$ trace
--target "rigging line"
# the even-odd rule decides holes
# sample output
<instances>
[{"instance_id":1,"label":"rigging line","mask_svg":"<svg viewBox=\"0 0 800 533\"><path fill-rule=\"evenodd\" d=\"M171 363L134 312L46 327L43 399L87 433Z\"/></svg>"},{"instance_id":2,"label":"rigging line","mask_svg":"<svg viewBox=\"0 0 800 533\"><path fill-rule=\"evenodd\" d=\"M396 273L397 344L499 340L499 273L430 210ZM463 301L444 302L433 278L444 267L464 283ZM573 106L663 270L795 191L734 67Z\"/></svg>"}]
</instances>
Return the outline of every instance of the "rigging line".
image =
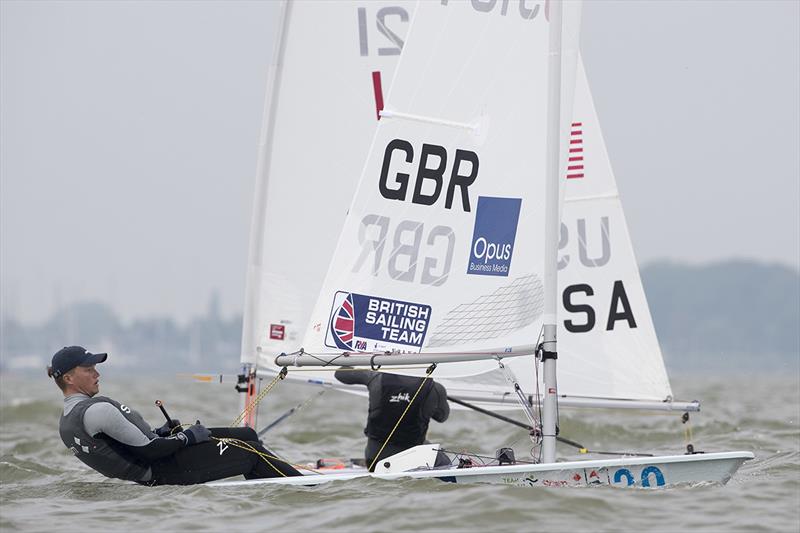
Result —
<instances>
[{"instance_id":1,"label":"rigging line","mask_svg":"<svg viewBox=\"0 0 800 533\"><path fill-rule=\"evenodd\" d=\"M301 368L293 369L293 372L314 372L325 371L329 372L344 371L364 371L364 369L351 366L341 366L337 368ZM412 365L397 367L385 367L381 364L381 368L375 372L386 372L390 370L426 369L428 368L428 365Z\"/></svg>"},{"instance_id":2,"label":"rigging line","mask_svg":"<svg viewBox=\"0 0 800 533\"><path fill-rule=\"evenodd\" d=\"M493 412L461 400L448 396L448 400L458 404L469 408L486 415L509 423L516 426L520 427L529 431L533 431L533 427L518 421ZM587 448L581 444L571 440L556 435L556 439L560 442L576 447L583 453L588 453ZM595 453L602 453L600 452L592 452Z\"/></svg>"},{"instance_id":3,"label":"rigging line","mask_svg":"<svg viewBox=\"0 0 800 533\"><path fill-rule=\"evenodd\" d=\"M540 461L542 449L542 438L541 411L539 411L539 418L537 419L532 410L532 407L526 399L515 377L511 371L507 369L503 363L498 360L498 364L501 371L504 375L507 381L512 384L519 403L533 428L529 433L529 437L533 445L531 449L531 456ZM535 452L538 448L538 454Z\"/></svg>"},{"instance_id":4,"label":"rigging line","mask_svg":"<svg viewBox=\"0 0 800 533\"><path fill-rule=\"evenodd\" d=\"M537 398L536 407L536 411L538 416L538 420L542 421L542 408L543 400L541 396L539 385L539 371L540 357L544 332L544 328L542 327L536 342L536 347L533 362L534 370L535 393ZM540 441L538 446L534 446L531 450L531 456L535 458L536 461L540 463L542 458L542 441L540 437ZM538 428L541 434L541 424ZM529 398L532 404L532 397ZM538 449L538 453L536 453L537 447Z\"/></svg>"},{"instance_id":5,"label":"rigging line","mask_svg":"<svg viewBox=\"0 0 800 533\"><path fill-rule=\"evenodd\" d=\"M252 402L245 406L245 407L241 414L231 423L230 427L237 427L244 419L258 404L274 386L279 381L284 379L288 372L287 368L285 366L268 385L265 389L261 391L257 397Z\"/></svg>"},{"instance_id":6,"label":"rigging line","mask_svg":"<svg viewBox=\"0 0 800 533\"><path fill-rule=\"evenodd\" d=\"M529 438L529 436L528 435L524 435L520 437L508 444L507 447L513 448L519 441L525 438ZM537 463L536 458L534 458L534 462Z\"/></svg>"},{"instance_id":7,"label":"rigging line","mask_svg":"<svg viewBox=\"0 0 800 533\"><path fill-rule=\"evenodd\" d=\"M681 421L684 426L684 437L686 446L686 450L688 454L692 454L696 452L695 451L692 441L693 440L691 423L689 413L688 411L681 414Z\"/></svg>"},{"instance_id":8,"label":"rigging line","mask_svg":"<svg viewBox=\"0 0 800 533\"><path fill-rule=\"evenodd\" d=\"M285 473L281 472L270 460L278 461L298 469L310 471L316 474L321 474L321 472L306 466L290 462L286 460L260 451L256 449L251 445L248 442L233 438L219 438L211 436L211 439L251 452L261 457L266 463L283 477L287 477Z\"/></svg>"},{"instance_id":9,"label":"rigging line","mask_svg":"<svg viewBox=\"0 0 800 533\"><path fill-rule=\"evenodd\" d=\"M620 456L646 457L654 457L654 454L646 453L642 453L623 451L613 451L581 450L580 453L585 454L605 455Z\"/></svg>"},{"instance_id":10,"label":"rigging line","mask_svg":"<svg viewBox=\"0 0 800 533\"><path fill-rule=\"evenodd\" d=\"M445 453L450 453L458 456L458 455L470 457L474 457L482 459L488 459L492 461L497 461L497 457L487 456L473 453L469 452L458 452L451 450L440 448L441 451ZM515 460L515 464L538 464L532 461Z\"/></svg>"},{"instance_id":11,"label":"rigging line","mask_svg":"<svg viewBox=\"0 0 800 533\"><path fill-rule=\"evenodd\" d=\"M281 355L295 356L295 367L296 365L296 358L302 355L308 356L322 363L322 367L333 365L335 361L341 357L346 356L347 352L338 355L332 359L328 361L322 359L313 353L307 352L302 348L294 352L288 354L284 353L280 354Z\"/></svg>"},{"instance_id":12,"label":"rigging line","mask_svg":"<svg viewBox=\"0 0 800 533\"><path fill-rule=\"evenodd\" d=\"M512 386L517 397L519 403L533 428L539 427L540 423L536 418L517 381L515 376L508 370L502 362L498 360L498 365L505 378Z\"/></svg>"},{"instance_id":13,"label":"rigging line","mask_svg":"<svg viewBox=\"0 0 800 533\"><path fill-rule=\"evenodd\" d=\"M508 347L500 347L493 349L467 351L463 350L439 351L403 352L389 350L375 351L346 351L341 353L327 352L315 353L304 351L302 353L296 352L288 354L283 353L278 356L305 355L316 358L322 362L329 362L324 359L318 359L322 357L331 357L336 356L331 361L335 360L342 357L346 358L352 356L394 356L400 358L407 355L485 355L491 356L496 355L505 357L509 354L513 356L534 355L531 345L519 345L521 346L512 347L512 351L506 351Z\"/></svg>"},{"instance_id":14,"label":"rigging line","mask_svg":"<svg viewBox=\"0 0 800 533\"><path fill-rule=\"evenodd\" d=\"M533 431L533 427L513 419L482 408L475 405L453 397L448 395L447 398L450 401L491 417L501 420L529 431Z\"/></svg>"},{"instance_id":15,"label":"rigging line","mask_svg":"<svg viewBox=\"0 0 800 533\"><path fill-rule=\"evenodd\" d=\"M540 334L537 340L537 354L534 359L535 379L535 387L537 400L537 411L539 416L539 420L542 420L543 399L541 395L540 386L539 372L541 361L541 354L543 353L544 327L540 328ZM540 445L538 460L541 462L542 449ZM556 408L558 411L558 403L556 403ZM558 424L558 417L557 422Z\"/></svg>"},{"instance_id":16,"label":"rigging line","mask_svg":"<svg viewBox=\"0 0 800 533\"><path fill-rule=\"evenodd\" d=\"M323 363L323 367L333 366L335 361L339 359L347 356L347 352L338 355L331 360L327 361L313 354L306 352L305 355L308 355L314 359L315 359L321 363Z\"/></svg>"},{"instance_id":17,"label":"rigging line","mask_svg":"<svg viewBox=\"0 0 800 533\"><path fill-rule=\"evenodd\" d=\"M327 389L323 389L315 395L308 398L303 402L290 409L277 418L272 422L258 432L258 437L260 437L268 431L298 411L302 409L326 392L327 392Z\"/></svg>"},{"instance_id":18,"label":"rigging line","mask_svg":"<svg viewBox=\"0 0 800 533\"><path fill-rule=\"evenodd\" d=\"M421 383L411 400L408 404L382 445L369 467L368 471L372 471L381 454L411 406L437 366L434 362L428 369L425 377L423 378Z\"/></svg>"}]
</instances>

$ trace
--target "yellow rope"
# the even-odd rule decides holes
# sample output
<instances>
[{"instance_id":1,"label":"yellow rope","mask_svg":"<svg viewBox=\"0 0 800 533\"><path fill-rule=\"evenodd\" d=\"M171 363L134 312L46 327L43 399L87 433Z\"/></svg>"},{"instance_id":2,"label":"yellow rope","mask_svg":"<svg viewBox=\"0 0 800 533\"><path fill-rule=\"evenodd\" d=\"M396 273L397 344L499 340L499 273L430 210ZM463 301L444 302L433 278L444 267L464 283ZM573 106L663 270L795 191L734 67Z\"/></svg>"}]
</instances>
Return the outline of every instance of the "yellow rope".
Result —
<instances>
[{"instance_id":1,"label":"yellow rope","mask_svg":"<svg viewBox=\"0 0 800 533\"><path fill-rule=\"evenodd\" d=\"M684 431L685 443L687 446L691 444L693 440L692 429L690 421L687 420L687 421L684 426Z\"/></svg>"},{"instance_id":2,"label":"yellow rope","mask_svg":"<svg viewBox=\"0 0 800 533\"><path fill-rule=\"evenodd\" d=\"M690 416L688 411L681 415L681 421L683 425L684 432L684 436L686 448L686 453L689 454L695 453L694 446L692 443L693 438Z\"/></svg>"},{"instance_id":3,"label":"yellow rope","mask_svg":"<svg viewBox=\"0 0 800 533\"><path fill-rule=\"evenodd\" d=\"M254 453L260 457L274 470L283 477L287 477L286 474L279 470L270 460L280 461L297 469L304 469L320 475L318 471L303 465L298 465L260 451L247 442L239 439L225 437L221 438L211 436L210 439L232 445L235 447ZM287 375L287 369L283 368L279 374L261 391L254 401L247 405L241 414L232 422L231 427L237 427L250 411L252 411L258 404L275 385ZM177 430L181 430L185 427L191 426L191 424L181 424L170 429L170 435L174 434Z\"/></svg>"},{"instance_id":4,"label":"yellow rope","mask_svg":"<svg viewBox=\"0 0 800 533\"><path fill-rule=\"evenodd\" d=\"M244 419L258 404L274 386L279 381L284 379L288 371L285 366L280 372L270 383L265 389L260 392L256 399L249 403L238 417L231 423L230 427L237 427Z\"/></svg>"},{"instance_id":5,"label":"yellow rope","mask_svg":"<svg viewBox=\"0 0 800 533\"><path fill-rule=\"evenodd\" d=\"M403 419L409 409L429 378L431 373L435 370L437 364L432 364L428 369L426 375L423 379L422 382L409 403L403 412L376 455L368 469L369 471L373 471L373 468L379 457Z\"/></svg>"},{"instance_id":6,"label":"yellow rope","mask_svg":"<svg viewBox=\"0 0 800 533\"><path fill-rule=\"evenodd\" d=\"M239 439L231 438L219 438L211 436L211 439L228 444L230 444L241 449L252 452L259 456L272 468L282 476L286 478L286 474L277 469L270 459L284 463L298 469L308 470L317 474L321 474L320 472L306 466L292 463L283 459L265 453L258 450L247 442Z\"/></svg>"}]
</instances>

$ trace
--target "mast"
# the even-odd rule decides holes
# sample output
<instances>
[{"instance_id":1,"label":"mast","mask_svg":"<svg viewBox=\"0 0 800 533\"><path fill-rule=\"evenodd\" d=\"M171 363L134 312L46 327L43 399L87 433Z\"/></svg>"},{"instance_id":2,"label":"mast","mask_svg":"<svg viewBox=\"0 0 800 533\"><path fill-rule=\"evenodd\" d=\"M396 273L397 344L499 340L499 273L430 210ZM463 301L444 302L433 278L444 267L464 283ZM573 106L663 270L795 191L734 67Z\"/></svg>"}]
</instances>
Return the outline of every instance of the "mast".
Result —
<instances>
[{"instance_id":1,"label":"mast","mask_svg":"<svg viewBox=\"0 0 800 533\"><path fill-rule=\"evenodd\" d=\"M542 355L544 371L544 397L542 419L542 462L554 464L556 455L557 384L556 373L557 348L556 337L557 291L557 254L559 223L559 190L561 102L561 59L562 5L560 0L552 0L549 6L550 18L548 80L548 96L546 182L544 293L544 314Z\"/></svg>"},{"instance_id":2,"label":"mast","mask_svg":"<svg viewBox=\"0 0 800 533\"><path fill-rule=\"evenodd\" d=\"M276 40L277 46L274 52L268 75L257 164L256 183L251 224L249 254L243 322L241 359L242 370L236 390L245 393L241 400L242 410L252 401L255 394L255 375L258 364L257 342L259 326L259 317L258 304L261 293L262 261L262 251L264 238L269 176L268 172L274 134L274 119L279 98L279 92L287 30L291 9L290 1L284 1L281 6L280 23ZM246 426L255 427L257 412L253 409L243 422Z\"/></svg>"}]
</instances>

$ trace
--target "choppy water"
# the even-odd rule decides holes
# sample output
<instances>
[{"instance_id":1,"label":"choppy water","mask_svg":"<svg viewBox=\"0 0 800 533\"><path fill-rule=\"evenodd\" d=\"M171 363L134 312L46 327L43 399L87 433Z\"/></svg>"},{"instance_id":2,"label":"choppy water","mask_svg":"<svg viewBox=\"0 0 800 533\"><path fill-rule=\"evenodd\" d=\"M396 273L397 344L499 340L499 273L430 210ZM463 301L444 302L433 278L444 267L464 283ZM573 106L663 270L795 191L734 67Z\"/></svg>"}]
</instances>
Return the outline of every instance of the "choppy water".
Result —
<instances>
[{"instance_id":1,"label":"choppy water","mask_svg":"<svg viewBox=\"0 0 800 533\"><path fill-rule=\"evenodd\" d=\"M691 377L672 376L675 397L703 400L703 412L692 416L696 449L708 451L751 450L757 455L725 486L700 486L651 491L604 487L557 489L480 485L458 485L434 481L353 480L314 487L211 488L202 486L145 488L131 483L111 481L86 469L61 443L56 427L61 408L61 394L48 379L0 375L0 531L154 530L327 530L396 531L419 530L510 531L558 530L615 531L799 531L800 522L800 376L793 370L783 373ZM366 414L365 399L329 392L266 435L267 444L293 461L332 456L358 456L363 448L362 428ZM162 420L152 400L162 398L172 415L187 421L199 418L207 425L228 425L237 414L238 399L229 384L196 384L170 377L110 375L102 381L101 392L136 408L155 426ZM562 435L596 449L681 453L684 443L679 414L656 415L561 411ZM453 412L446 425L432 423L429 438L455 449L492 451L512 443L520 459L526 452L524 435L515 428L471 412ZM262 424L317 391L282 383L265 399ZM570 457L571 450L561 447L560 457Z\"/></svg>"}]
</instances>

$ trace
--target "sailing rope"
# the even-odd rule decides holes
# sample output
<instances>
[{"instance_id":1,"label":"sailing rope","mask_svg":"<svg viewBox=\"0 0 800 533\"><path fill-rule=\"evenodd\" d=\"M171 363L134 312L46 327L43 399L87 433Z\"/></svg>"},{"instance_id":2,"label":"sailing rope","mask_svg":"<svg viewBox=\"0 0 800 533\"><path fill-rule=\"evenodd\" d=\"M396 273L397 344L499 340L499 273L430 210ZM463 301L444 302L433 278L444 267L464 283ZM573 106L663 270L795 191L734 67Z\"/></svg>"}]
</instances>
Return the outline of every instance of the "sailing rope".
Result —
<instances>
[{"instance_id":1,"label":"sailing rope","mask_svg":"<svg viewBox=\"0 0 800 533\"><path fill-rule=\"evenodd\" d=\"M536 356L534 362L536 396L539 400L537 403L537 409L540 421L542 420L543 398L539 389L540 381L539 370L542 363L542 358L544 351L543 346L544 328L542 327L537 343ZM559 415L560 417L559 405L556 401L556 433L558 434L560 424ZM541 442L544 439L540 439L540 443L538 447L538 455L536 458L537 462L541 462L543 449ZM535 448L531 450L532 457ZM584 446L579 449L585 450ZM540 427L540 433L543 433ZM556 434L556 438L558 441L558 437Z\"/></svg>"},{"instance_id":2,"label":"sailing rope","mask_svg":"<svg viewBox=\"0 0 800 533\"><path fill-rule=\"evenodd\" d=\"M433 371L436 369L437 365L434 363L428 367L426 374L417 390L387 437L370 465L368 469L371 473L381 454L393 435L416 398L426 383Z\"/></svg>"},{"instance_id":3,"label":"sailing rope","mask_svg":"<svg viewBox=\"0 0 800 533\"><path fill-rule=\"evenodd\" d=\"M269 465L274 470L282 476L287 477L285 473L278 469L270 460L278 461L298 469L308 470L316 474L322 474L318 471L306 466L293 463L272 455L259 451L250 444L248 442L233 438L219 438L211 436L211 439L225 444L229 444L233 446L253 453L257 455Z\"/></svg>"},{"instance_id":4,"label":"sailing rope","mask_svg":"<svg viewBox=\"0 0 800 533\"><path fill-rule=\"evenodd\" d=\"M299 372L306 371L310 372L327 371L331 372L348 371L365 371L361 368L344 366L345 367L329 368L303 368L293 369L293 372ZM427 369L429 366L421 365L407 365L392 367L384 367L383 365L379 365L380 368L374 372L380 372L387 373L391 371L401 371L411 369Z\"/></svg>"},{"instance_id":5,"label":"sailing rope","mask_svg":"<svg viewBox=\"0 0 800 533\"><path fill-rule=\"evenodd\" d=\"M692 429L689 415L688 411L683 413L681 417L682 424L684 425L684 437L686 445L686 450L687 454L694 454L695 452L694 447L692 443L693 438L692 433Z\"/></svg>"},{"instance_id":6,"label":"sailing rope","mask_svg":"<svg viewBox=\"0 0 800 533\"><path fill-rule=\"evenodd\" d=\"M230 427L237 427L245 418L258 404L274 386L279 381L284 379L288 372L287 368L283 367L276 377L269 383L265 389L261 391L257 397L253 401L246 405L241 414L231 423Z\"/></svg>"},{"instance_id":7,"label":"sailing rope","mask_svg":"<svg viewBox=\"0 0 800 533\"><path fill-rule=\"evenodd\" d=\"M270 466L274 470L283 477L287 475L277 468L270 460L279 461L298 469L304 469L319 474L320 472L302 465L295 464L285 460L260 451L255 448L247 442L232 438L219 438L211 436L211 439L220 442L234 446L256 454ZM246 405L241 414L232 422L230 427L237 427L247 416L263 399L277 383L285 378L288 373L288 369L285 366L276 376L258 395L253 401Z\"/></svg>"}]
</instances>

